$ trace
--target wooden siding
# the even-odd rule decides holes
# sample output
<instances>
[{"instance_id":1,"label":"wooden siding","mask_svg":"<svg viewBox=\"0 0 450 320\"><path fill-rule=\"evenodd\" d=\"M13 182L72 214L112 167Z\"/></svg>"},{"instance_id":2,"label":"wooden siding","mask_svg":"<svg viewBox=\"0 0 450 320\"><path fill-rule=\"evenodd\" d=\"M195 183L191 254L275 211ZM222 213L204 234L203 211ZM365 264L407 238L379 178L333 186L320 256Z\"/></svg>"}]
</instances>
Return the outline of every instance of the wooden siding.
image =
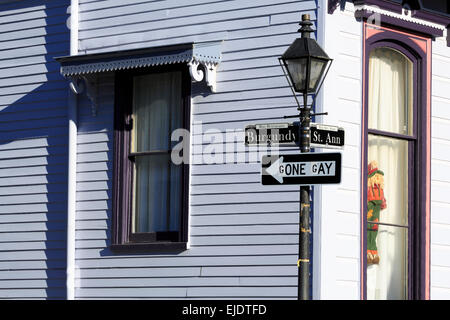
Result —
<instances>
[{"instance_id":1,"label":"wooden siding","mask_svg":"<svg viewBox=\"0 0 450 320\"><path fill-rule=\"evenodd\" d=\"M257 0L216 1L210 0L124 1L112 0L108 1L80 1L80 53L88 53L154 46L194 41L223 40L223 58L217 73L217 93L212 94L201 84L192 84L192 116L193 130L192 149L195 156L210 143L214 133L224 133L228 130L236 130L236 137L224 137L225 147L218 152L219 156L244 155L254 157L254 163L214 164L203 164L196 158L191 166L190 197L190 226L189 249L179 255L162 254L117 255L109 250L111 225L112 187L114 74L103 74L100 79L98 115L92 118L88 99L80 98L80 117L78 151L77 216L76 264L77 268L76 299L117 298L173 298L191 299L240 298L295 299L297 294L297 272L299 187L263 187L260 183L260 155L243 147L243 128L250 123L283 121L282 116L296 113L295 103L277 60L298 35L296 31L302 13L310 13L315 20L316 1L285 0L276 2L272 0ZM204 134L196 134L201 120L203 131L210 130ZM286 152L298 152L285 147Z\"/></svg>"},{"instance_id":2,"label":"wooden siding","mask_svg":"<svg viewBox=\"0 0 450 320\"><path fill-rule=\"evenodd\" d=\"M66 10L71 1L46 1L24 0L0 4L0 299L65 299L66 233L67 146L67 82L60 76L58 64L53 60L54 56L68 55L69 49L69 31L66 26L67 15Z\"/></svg>"},{"instance_id":3,"label":"wooden siding","mask_svg":"<svg viewBox=\"0 0 450 320\"><path fill-rule=\"evenodd\" d=\"M449 299L450 295L450 254L450 243L448 235L450 228L450 203L447 196L450 191L450 141L448 134L450 127L450 97L449 93L450 79L450 55L445 38L439 38L432 42L432 108L431 217L431 299ZM322 211L324 215L322 227L321 258L322 271L320 275L322 285L320 299L344 298L360 298L360 259L359 255L360 245L360 225L359 210L359 162L355 166L349 165L347 169L344 161L343 184L338 188L323 187L321 192L322 196ZM340 87L324 85L323 91L327 90L327 96L324 100L324 106L338 106L347 120L338 122L347 129L351 128L351 134L346 133L346 137L360 137L361 103L360 91L351 88L361 88L361 70L357 68L349 68L348 65L361 65L362 48L361 25L355 22L352 5L347 2L345 11L336 10L333 15L328 15L325 24L325 51L331 56L335 57L335 63L327 78L328 83L340 83ZM326 204L336 203L339 190L345 190L346 201L340 201L340 207L333 208ZM355 145L351 147L356 149L351 159L360 162L360 141L354 140ZM332 121L332 112L327 118L327 123ZM325 266L334 265L333 272ZM343 154L345 160L347 150L347 145ZM329 240L332 235L335 241ZM341 208L345 205L346 209Z\"/></svg>"},{"instance_id":4,"label":"wooden siding","mask_svg":"<svg viewBox=\"0 0 450 320\"><path fill-rule=\"evenodd\" d=\"M450 203L448 195L450 191L450 140L449 136L450 128L450 53L444 38L440 38L432 42L432 145L431 150L432 154L431 171L432 178L431 190L431 299L450 299L450 239L448 235L450 228Z\"/></svg>"},{"instance_id":5,"label":"wooden siding","mask_svg":"<svg viewBox=\"0 0 450 320\"><path fill-rule=\"evenodd\" d=\"M338 125L345 129L345 144L342 154L342 181L340 185L333 185L317 187L316 193L320 195L317 200L316 212L320 219L320 226L316 227L315 232L320 233L315 244L321 248L318 257L320 264L317 282L321 285L316 299L360 299L360 222L361 128L362 86L362 24L354 18L354 6L347 1L344 12L339 9L332 14L325 14L323 42L323 48L334 61L323 87L322 112L328 112L328 116L320 118L325 124Z\"/></svg>"}]
</instances>

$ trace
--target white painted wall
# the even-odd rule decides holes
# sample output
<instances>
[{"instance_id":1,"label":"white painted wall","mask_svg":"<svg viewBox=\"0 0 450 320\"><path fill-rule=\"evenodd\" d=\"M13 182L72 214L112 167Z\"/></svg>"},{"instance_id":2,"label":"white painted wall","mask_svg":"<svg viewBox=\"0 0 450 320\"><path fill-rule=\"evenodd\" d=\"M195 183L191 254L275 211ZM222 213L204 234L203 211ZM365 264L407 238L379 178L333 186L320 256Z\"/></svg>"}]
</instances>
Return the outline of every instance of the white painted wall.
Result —
<instances>
[{"instance_id":1,"label":"white painted wall","mask_svg":"<svg viewBox=\"0 0 450 320\"><path fill-rule=\"evenodd\" d=\"M323 15L325 31L320 42L324 49L334 61L324 84L321 101L317 106L318 110L328 112L327 116L322 117L316 121L345 128L345 146L342 152L343 158L342 184L316 187L315 234L320 234L320 248L315 248L315 253L319 252L314 261L320 261L320 273L315 275L314 282L320 286L314 292L315 299L360 299L360 293L360 182L361 140L362 80L362 24L355 19L353 4L347 3L344 11L337 9L333 15L327 13ZM325 152L330 150L321 150Z\"/></svg>"},{"instance_id":2,"label":"white painted wall","mask_svg":"<svg viewBox=\"0 0 450 320\"><path fill-rule=\"evenodd\" d=\"M449 198L450 190L450 49L447 45L444 37L432 42L432 132L431 205L431 299L450 299L450 202Z\"/></svg>"},{"instance_id":3,"label":"white painted wall","mask_svg":"<svg viewBox=\"0 0 450 320\"><path fill-rule=\"evenodd\" d=\"M316 249L315 253L321 252L314 260L320 259L320 273L316 273L315 283L321 284L315 291L315 299L360 299L360 217L359 212L360 182L360 142L362 95L362 25L355 20L352 4L347 3L344 11L337 9L333 15L324 14L324 34L321 43L328 54L335 59L324 86L319 110L329 112L328 116L324 117L323 122L343 126L346 131L346 144L343 154L343 179L341 185L316 188L316 200L321 208L315 211L321 222L315 229L316 234L320 231L320 249ZM448 235L450 230L450 201L448 196L450 190L450 50L447 46L445 36L432 42L432 150L431 229L431 299L450 299L450 239Z\"/></svg>"}]
</instances>

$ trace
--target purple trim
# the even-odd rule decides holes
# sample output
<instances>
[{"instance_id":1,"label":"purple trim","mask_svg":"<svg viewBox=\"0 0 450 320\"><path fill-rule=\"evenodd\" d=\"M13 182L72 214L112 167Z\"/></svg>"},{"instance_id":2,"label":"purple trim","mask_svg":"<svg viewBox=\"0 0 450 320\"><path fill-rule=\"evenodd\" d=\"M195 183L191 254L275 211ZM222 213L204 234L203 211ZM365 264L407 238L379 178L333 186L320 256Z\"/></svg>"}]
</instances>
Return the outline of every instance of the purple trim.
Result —
<instances>
[{"instance_id":1,"label":"purple trim","mask_svg":"<svg viewBox=\"0 0 450 320\"><path fill-rule=\"evenodd\" d=\"M418 162L415 159L415 141L408 141L408 172L409 178L408 185L408 227L409 225L408 234L408 277L408 296L410 300L420 296L415 293L418 286L414 286L415 283L420 283L420 279L417 279L415 270L418 269L414 266L415 252L417 252L414 243L417 238L416 229L416 212L412 209L419 208L420 204L418 202L419 197L414 197L416 186L417 185L416 178L420 173L416 166L414 164ZM417 98L417 81L414 81L414 98ZM414 115L417 119L417 112L416 103L414 103ZM417 80L416 66L414 66L414 80ZM414 121L414 125L418 122ZM413 231L414 233L412 238Z\"/></svg>"},{"instance_id":2,"label":"purple trim","mask_svg":"<svg viewBox=\"0 0 450 320\"><path fill-rule=\"evenodd\" d=\"M417 138L415 134L416 130L416 128L415 123L413 129L414 134L412 135L407 135L390 132L385 132L381 130L373 129L368 129L368 133L375 135L379 135L392 138L407 140L416 140ZM415 87L414 90L416 89Z\"/></svg>"},{"instance_id":3,"label":"purple trim","mask_svg":"<svg viewBox=\"0 0 450 320\"><path fill-rule=\"evenodd\" d=\"M436 12L433 12L425 10L418 10L412 12L412 17L424 20L443 25L444 26L449 26L450 24L450 18L448 15L440 14Z\"/></svg>"},{"instance_id":4,"label":"purple trim","mask_svg":"<svg viewBox=\"0 0 450 320\"><path fill-rule=\"evenodd\" d=\"M187 242L159 242L157 243L138 243L114 244L110 246L111 251L117 254L127 254L150 253L148 252L155 253L173 253L171 254L179 253L187 249Z\"/></svg>"},{"instance_id":5,"label":"purple trim","mask_svg":"<svg viewBox=\"0 0 450 320\"><path fill-rule=\"evenodd\" d=\"M339 6L340 0L328 0L328 12L329 14L333 14L334 12L337 8Z\"/></svg>"},{"instance_id":6,"label":"purple trim","mask_svg":"<svg viewBox=\"0 0 450 320\"><path fill-rule=\"evenodd\" d=\"M380 21L382 25L386 25L393 26L403 29L409 32L413 32L417 34L425 35L426 36L439 37L443 36L443 31L439 29L419 24L404 20L392 17L380 13ZM374 14L374 13L365 9L363 10L358 10L354 13L356 18L360 18L366 20Z\"/></svg>"},{"instance_id":7,"label":"purple trim","mask_svg":"<svg viewBox=\"0 0 450 320\"><path fill-rule=\"evenodd\" d=\"M190 181L190 163L183 163L182 166L183 166L182 185L183 186L182 207L181 224L180 222L181 233L179 241L184 242L188 242L189 218L189 203ZM184 128L190 131L191 125L191 78L189 74L188 70L184 70L182 77L183 87L182 85L183 94ZM191 152L190 149L182 151L185 152ZM190 141L189 143L189 149L190 147Z\"/></svg>"},{"instance_id":8,"label":"purple trim","mask_svg":"<svg viewBox=\"0 0 450 320\"><path fill-rule=\"evenodd\" d=\"M362 135L363 133L362 141L364 141L361 147L364 151L362 157L362 162L361 169L363 173L363 177L361 189L362 189L363 212L362 225L362 254L363 268L361 278L363 285L362 299L367 301L367 184L368 174L367 170L368 160L368 114L368 71L370 47L367 40L363 39L365 43L363 69L365 69L363 73L364 77L363 81L364 85L363 90L363 98L362 127ZM366 32L367 26L364 25L364 33Z\"/></svg>"},{"instance_id":9,"label":"purple trim","mask_svg":"<svg viewBox=\"0 0 450 320\"><path fill-rule=\"evenodd\" d=\"M130 122L125 119L130 119L130 115L126 111L126 94L119 94L119 88L121 93L128 93L132 92L131 81L124 81L116 72L115 79L115 95L114 108L115 112L114 131L114 169L113 192L113 205L112 228L112 245L121 244L127 242L129 234L128 228L129 222L128 213L131 207L129 202L130 196L126 194L131 191L131 177L130 166L127 165L128 160L127 153L130 147L130 132L125 123Z\"/></svg>"},{"instance_id":10,"label":"purple trim","mask_svg":"<svg viewBox=\"0 0 450 320\"><path fill-rule=\"evenodd\" d=\"M365 72L364 87L365 93L363 102L365 110L363 120L363 129L364 139L362 163L363 168L363 182L367 181L367 165L368 157L367 153L368 121L367 113L368 99L368 67L370 51L378 47L389 47L404 53L414 64L414 96L413 111L416 119L413 125L413 135L417 137L416 142L409 141L409 164L410 176L414 178L413 188L409 188L409 200L408 207L410 211L410 229L408 237L409 244L408 293L410 299L425 299L426 277L425 273L426 235L426 190L427 140L427 101L427 54L412 40L408 36L386 30L374 35L366 40L365 47L364 68ZM367 258L364 249L363 256L363 272L362 276L363 286L362 298L367 300ZM367 248L367 215L363 214L363 241L363 248ZM367 210L367 183L363 183L362 188L363 206L364 214ZM412 195L420 195L415 197Z\"/></svg>"},{"instance_id":11,"label":"purple trim","mask_svg":"<svg viewBox=\"0 0 450 320\"><path fill-rule=\"evenodd\" d=\"M448 27L447 28L447 46L450 47L450 26Z\"/></svg>"},{"instance_id":12,"label":"purple trim","mask_svg":"<svg viewBox=\"0 0 450 320\"><path fill-rule=\"evenodd\" d=\"M387 0L353 0L354 5L370 5L377 6L382 9L397 13L402 13L402 8L401 4Z\"/></svg>"}]
</instances>

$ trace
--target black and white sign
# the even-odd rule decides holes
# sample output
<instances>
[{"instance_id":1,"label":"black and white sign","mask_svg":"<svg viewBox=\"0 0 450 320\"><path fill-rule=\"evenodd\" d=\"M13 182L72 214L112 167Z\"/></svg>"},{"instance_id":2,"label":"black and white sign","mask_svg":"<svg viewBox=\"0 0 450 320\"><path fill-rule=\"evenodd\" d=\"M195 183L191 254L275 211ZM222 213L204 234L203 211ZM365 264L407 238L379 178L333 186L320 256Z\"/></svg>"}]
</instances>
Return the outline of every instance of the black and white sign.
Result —
<instances>
[{"instance_id":1,"label":"black and white sign","mask_svg":"<svg viewBox=\"0 0 450 320\"><path fill-rule=\"evenodd\" d=\"M341 149L344 145L344 138L345 134L344 129L336 126L325 125L312 123L311 126L311 147L326 148L337 148Z\"/></svg>"},{"instance_id":2,"label":"black and white sign","mask_svg":"<svg viewBox=\"0 0 450 320\"><path fill-rule=\"evenodd\" d=\"M245 129L245 144L248 146L269 145L298 146L299 142L299 123L269 123L265 124L248 125ZM342 149L345 142L345 132L343 128L330 125L311 123L311 130L310 135L311 139L310 143L311 147L322 148L329 148Z\"/></svg>"},{"instance_id":3,"label":"black and white sign","mask_svg":"<svg viewBox=\"0 0 450 320\"><path fill-rule=\"evenodd\" d=\"M262 124L250 125L245 128L245 143L247 146L268 145L278 145L295 146L298 141L298 133L299 127L291 123L268 123L266 124Z\"/></svg>"},{"instance_id":4,"label":"black and white sign","mask_svg":"<svg viewBox=\"0 0 450 320\"><path fill-rule=\"evenodd\" d=\"M273 156L263 156L262 161L262 185L292 184L299 185L330 184L336 184L341 182L341 153L303 153L301 154L293 154Z\"/></svg>"}]
</instances>

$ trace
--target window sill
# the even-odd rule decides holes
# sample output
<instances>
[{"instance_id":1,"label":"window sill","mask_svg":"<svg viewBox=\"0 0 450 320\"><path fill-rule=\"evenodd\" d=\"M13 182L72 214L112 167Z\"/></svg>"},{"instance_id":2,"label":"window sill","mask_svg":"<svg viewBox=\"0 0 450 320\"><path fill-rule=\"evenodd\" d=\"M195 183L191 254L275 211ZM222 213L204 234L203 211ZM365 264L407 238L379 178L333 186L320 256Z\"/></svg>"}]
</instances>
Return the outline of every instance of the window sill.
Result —
<instances>
[{"instance_id":1,"label":"window sill","mask_svg":"<svg viewBox=\"0 0 450 320\"><path fill-rule=\"evenodd\" d=\"M176 253L181 252L187 250L187 242L156 242L154 243L135 243L115 244L110 246L111 252L121 254L144 253Z\"/></svg>"}]
</instances>

